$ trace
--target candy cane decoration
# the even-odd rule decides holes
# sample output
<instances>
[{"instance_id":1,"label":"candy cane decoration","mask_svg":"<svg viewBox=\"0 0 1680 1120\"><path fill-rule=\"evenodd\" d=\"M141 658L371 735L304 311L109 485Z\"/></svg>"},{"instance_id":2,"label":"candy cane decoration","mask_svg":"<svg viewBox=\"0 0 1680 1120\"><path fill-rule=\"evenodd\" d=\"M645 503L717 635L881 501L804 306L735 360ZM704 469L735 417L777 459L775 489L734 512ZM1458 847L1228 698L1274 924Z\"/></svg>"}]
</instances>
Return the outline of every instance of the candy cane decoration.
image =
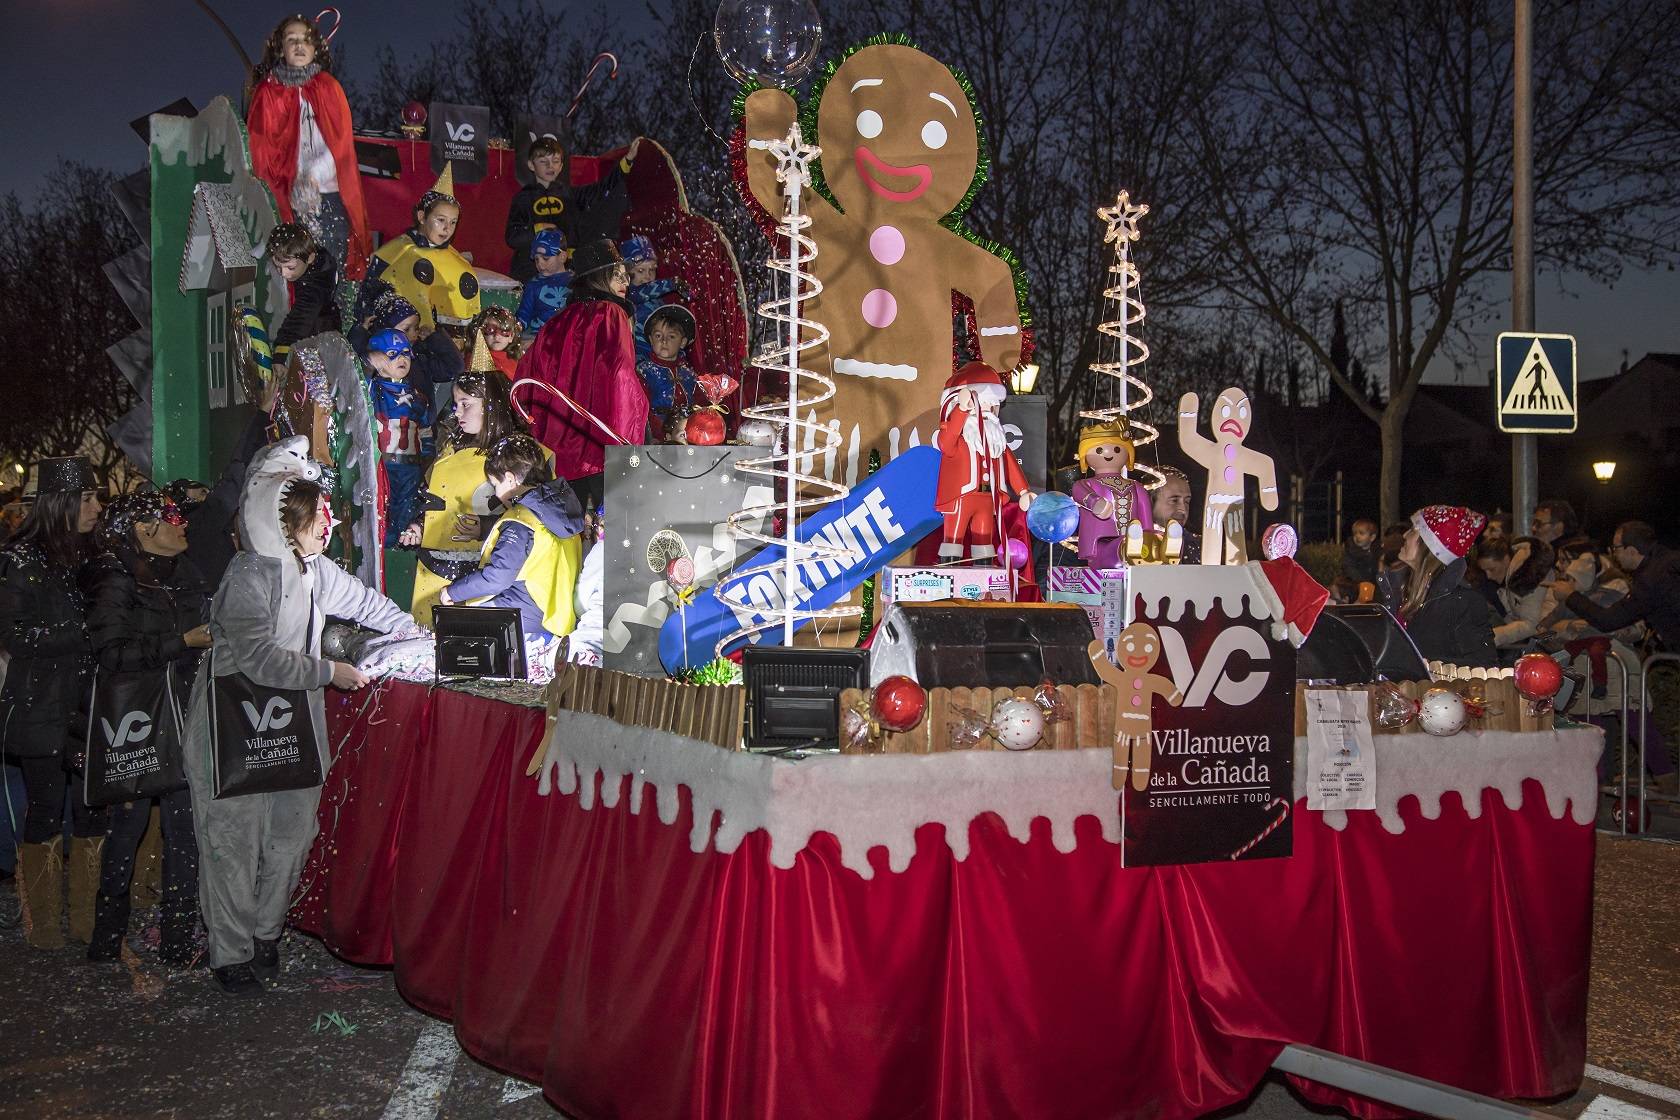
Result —
<instances>
[{"instance_id":1,"label":"candy cane decoration","mask_svg":"<svg viewBox=\"0 0 1680 1120\"><path fill-rule=\"evenodd\" d=\"M1134 452L1158 438L1158 429L1133 415L1146 407L1154 397L1153 390L1134 372L1150 357L1147 345L1133 331L1146 315L1145 305L1138 294L1141 274L1131 256L1131 245L1139 239L1138 220L1149 212L1148 206L1131 202L1128 191L1121 190L1113 206L1099 208L1098 215L1107 225L1104 241L1115 246L1115 259L1108 271L1118 279L1103 292L1106 299L1119 304L1119 318L1099 323L1097 330L1102 334L1119 341L1117 360L1096 362L1087 367L1094 373L1118 380L1120 405L1081 411L1080 418L1102 423L1126 422L1132 432ZM1166 480L1160 472L1142 463L1140 455L1135 455L1136 464L1131 470L1141 476L1147 489L1154 490Z\"/></svg>"},{"instance_id":2,"label":"candy cane decoration","mask_svg":"<svg viewBox=\"0 0 1680 1120\"><path fill-rule=\"evenodd\" d=\"M1240 858L1260 843L1280 826L1289 816L1291 809L1289 802L1281 798L1273 798L1266 807L1267 811L1281 807L1281 812L1277 813L1267 826L1254 838L1228 857L1233 861Z\"/></svg>"},{"instance_id":3,"label":"candy cane decoration","mask_svg":"<svg viewBox=\"0 0 1680 1120\"><path fill-rule=\"evenodd\" d=\"M846 562L851 556L845 549L795 539L798 513L847 496L850 488L813 473L817 461L840 445L839 433L815 421L813 407L836 395L832 378L800 366L801 353L825 344L830 334L824 325L803 315L802 303L823 291L823 285L806 267L818 253L816 242L804 232L813 220L800 209L801 193L810 183L809 164L820 155L820 148L805 143L798 122L794 122L784 138L770 141L752 140L748 146L769 152L776 160L786 206L777 233L787 244L787 257L770 257L768 267L787 276L787 295L760 303L758 315L782 326L775 341L753 358L753 365L786 373L789 397L785 405L752 406L741 409L743 419L759 419L782 426L783 453L739 461L737 471L779 478L784 486L782 536L774 537L756 527L777 510L778 505L759 505L738 511L728 519L732 536L784 547L783 560L730 574L716 583L713 592L728 607L740 605L728 592L742 593L752 577L780 570L782 643L791 645L796 621L859 616L861 608L845 606L805 611L796 608L797 568L825 560ZM716 645L718 655L735 640L770 629L777 622L767 621L731 632ZM801 396L801 382L815 382L816 392ZM800 451L800 436L805 435L806 449Z\"/></svg>"},{"instance_id":4,"label":"candy cane decoration","mask_svg":"<svg viewBox=\"0 0 1680 1120\"><path fill-rule=\"evenodd\" d=\"M330 45L332 39L340 28L342 24L342 15L336 7L328 7L323 9L315 16L314 21L318 32L323 18L329 15L333 17L333 25L331 30L322 34L323 40Z\"/></svg>"},{"instance_id":5,"label":"candy cane decoration","mask_svg":"<svg viewBox=\"0 0 1680 1120\"><path fill-rule=\"evenodd\" d=\"M611 69L608 75L608 80L616 79L619 64L616 55L611 52L601 52L593 60L565 115L567 121L571 120L592 82L596 72L604 60L611 62Z\"/></svg>"},{"instance_id":6,"label":"candy cane decoration","mask_svg":"<svg viewBox=\"0 0 1680 1120\"><path fill-rule=\"evenodd\" d=\"M532 414L522 406L515 395L522 386L537 386L547 390L580 415L596 426L611 442L621 445L629 445L631 441L621 436L597 416L555 386L542 381L530 378L522 378L515 381L509 391L510 400L523 421L529 426L532 422Z\"/></svg>"}]
</instances>

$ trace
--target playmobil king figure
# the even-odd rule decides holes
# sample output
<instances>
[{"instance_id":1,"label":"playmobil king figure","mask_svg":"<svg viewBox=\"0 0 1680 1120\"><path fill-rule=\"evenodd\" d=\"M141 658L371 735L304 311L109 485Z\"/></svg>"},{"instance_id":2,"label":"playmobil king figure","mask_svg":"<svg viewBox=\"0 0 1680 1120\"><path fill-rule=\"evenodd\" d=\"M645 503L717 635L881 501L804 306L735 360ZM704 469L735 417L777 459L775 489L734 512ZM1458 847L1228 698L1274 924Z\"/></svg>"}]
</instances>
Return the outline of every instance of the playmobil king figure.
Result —
<instances>
[{"instance_id":1,"label":"playmobil king figure","mask_svg":"<svg viewBox=\"0 0 1680 1120\"><path fill-rule=\"evenodd\" d=\"M1209 440L1197 431L1199 399L1196 393L1185 393L1179 403L1178 431L1180 446L1184 453L1207 470L1201 555L1204 564L1240 564L1248 561L1243 523L1244 482L1247 475L1254 475L1259 483L1261 506L1270 512L1279 506L1274 466L1269 456L1242 446L1251 429L1252 410L1246 393L1235 386L1220 392L1210 418L1215 438Z\"/></svg>"},{"instance_id":2,"label":"playmobil king figure","mask_svg":"<svg viewBox=\"0 0 1680 1120\"><path fill-rule=\"evenodd\" d=\"M1129 537L1137 537L1141 553L1143 534L1153 529L1150 497L1142 484L1124 473L1135 466L1135 452L1128 423L1123 419L1112 422L1087 425L1082 429L1078 446L1078 464L1092 473L1074 483L1070 495L1079 507L1078 553L1088 566L1096 568L1116 568L1122 563L1123 547Z\"/></svg>"},{"instance_id":3,"label":"playmobil king figure","mask_svg":"<svg viewBox=\"0 0 1680 1120\"><path fill-rule=\"evenodd\" d=\"M1025 511L1032 497L1022 470L1007 444L997 412L1007 392L997 371L981 362L969 362L949 377L941 396L941 421L936 440L942 456L934 506L944 515L944 531L939 553L943 559L962 558L965 554L977 560L994 558L1001 527L1000 503L1004 494L1014 496Z\"/></svg>"}]
</instances>

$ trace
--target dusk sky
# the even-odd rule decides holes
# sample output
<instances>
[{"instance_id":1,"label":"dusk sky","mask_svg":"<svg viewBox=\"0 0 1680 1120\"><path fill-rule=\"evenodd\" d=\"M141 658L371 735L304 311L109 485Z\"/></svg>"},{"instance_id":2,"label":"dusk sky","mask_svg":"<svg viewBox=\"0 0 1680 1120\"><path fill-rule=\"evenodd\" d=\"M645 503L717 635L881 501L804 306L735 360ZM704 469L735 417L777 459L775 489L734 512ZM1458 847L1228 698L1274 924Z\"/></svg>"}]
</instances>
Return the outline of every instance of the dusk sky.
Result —
<instances>
[{"instance_id":1,"label":"dusk sky","mask_svg":"<svg viewBox=\"0 0 1680 1120\"><path fill-rule=\"evenodd\" d=\"M183 96L202 106L219 93L236 96L243 77L233 49L192 0L18 0L8 6L6 28L14 38L9 49L15 94L14 108L0 119L0 147L12 157L0 166L0 192L14 191L27 198L38 191L60 157L125 171L139 167L144 149L127 122ZM1680 273L1667 268L1652 273L1628 273L1613 291L1545 274L1539 279L1538 329L1577 335L1584 378L1613 373L1625 348L1634 362L1647 351L1680 351ZM380 44L417 52L456 27L454 5L443 0L411 0L401 5L344 5L347 22L334 44L344 74L353 80ZM285 8L279 5L223 0L216 5L254 55ZM549 0L557 19L591 17L602 10L629 11L623 43L603 43L602 48L626 48L646 24L640 5L590 0ZM1491 355L1498 324L1488 324L1483 354ZM1469 383L1485 381L1480 361L1462 379ZM1444 364L1430 380L1453 380L1453 370ZM625 49L623 65L636 68L637 58Z\"/></svg>"}]
</instances>

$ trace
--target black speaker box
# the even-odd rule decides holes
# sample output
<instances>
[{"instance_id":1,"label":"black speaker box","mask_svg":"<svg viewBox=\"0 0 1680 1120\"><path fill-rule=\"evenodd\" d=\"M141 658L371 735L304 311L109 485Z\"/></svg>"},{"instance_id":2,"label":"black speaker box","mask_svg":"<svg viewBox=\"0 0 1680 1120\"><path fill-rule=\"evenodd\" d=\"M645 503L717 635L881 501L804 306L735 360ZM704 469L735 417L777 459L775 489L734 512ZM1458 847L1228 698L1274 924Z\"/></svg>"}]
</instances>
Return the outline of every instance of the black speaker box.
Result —
<instances>
[{"instance_id":1,"label":"black speaker box","mask_svg":"<svg viewBox=\"0 0 1680 1120\"><path fill-rule=\"evenodd\" d=\"M871 684L893 675L907 675L926 687L1009 687L1038 684L1046 675L1058 684L1101 683L1089 661L1088 647L1095 635L1084 608L1070 604L965 603L944 601L925 603L895 603L889 607L871 645L870 674Z\"/></svg>"}]
</instances>

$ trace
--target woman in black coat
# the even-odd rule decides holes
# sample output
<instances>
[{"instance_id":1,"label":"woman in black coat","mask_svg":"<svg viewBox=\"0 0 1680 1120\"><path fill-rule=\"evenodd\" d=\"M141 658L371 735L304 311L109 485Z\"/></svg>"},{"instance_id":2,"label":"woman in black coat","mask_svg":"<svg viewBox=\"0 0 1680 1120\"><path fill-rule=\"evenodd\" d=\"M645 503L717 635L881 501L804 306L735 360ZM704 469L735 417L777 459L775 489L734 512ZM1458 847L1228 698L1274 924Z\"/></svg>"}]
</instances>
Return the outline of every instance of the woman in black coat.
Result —
<instances>
[{"instance_id":1,"label":"woman in black coat","mask_svg":"<svg viewBox=\"0 0 1680 1120\"><path fill-rule=\"evenodd\" d=\"M1462 507L1428 506L1414 514L1398 556L1404 567L1385 574L1384 592L1389 605L1424 658L1456 665L1492 667L1497 665L1491 615L1485 599L1465 582L1465 557L1486 519Z\"/></svg>"},{"instance_id":2,"label":"woman in black coat","mask_svg":"<svg viewBox=\"0 0 1680 1120\"><path fill-rule=\"evenodd\" d=\"M61 831L66 791L83 746L89 650L79 578L84 558L83 535L92 529L101 510L89 461L80 456L42 460L37 467L37 497L17 532L0 550L0 640L11 657L0 699L0 750L23 770L27 804L18 868L30 916L29 943L40 948L59 948L64 942L59 920L64 898L65 861ZM69 922L73 938L90 941L105 813L87 808L78 782L73 784Z\"/></svg>"},{"instance_id":3,"label":"woman in black coat","mask_svg":"<svg viewBox=\"0 0 1680 1120\"><path fill-rule=\"evenodd\" d=\"M106 551L89 563L86 578L88 631L101 682L164 673L172 673L173 693L183 705L210 633L204 622L209 588L187 555L186 519L176 505L157 493L139 493L116 498L99 521L96 540ZM130 890L136 854L149 821L153 800L159 806L163 847L163 883L160 956L170 966L187 967L192 963L198 910L197 851L190 794L185 785L161 797L117 804L110 810L89 960L118 960L130 913ZM89 751L107 749L106 741L90 742Z\"/></svg>"}]
</instances>

